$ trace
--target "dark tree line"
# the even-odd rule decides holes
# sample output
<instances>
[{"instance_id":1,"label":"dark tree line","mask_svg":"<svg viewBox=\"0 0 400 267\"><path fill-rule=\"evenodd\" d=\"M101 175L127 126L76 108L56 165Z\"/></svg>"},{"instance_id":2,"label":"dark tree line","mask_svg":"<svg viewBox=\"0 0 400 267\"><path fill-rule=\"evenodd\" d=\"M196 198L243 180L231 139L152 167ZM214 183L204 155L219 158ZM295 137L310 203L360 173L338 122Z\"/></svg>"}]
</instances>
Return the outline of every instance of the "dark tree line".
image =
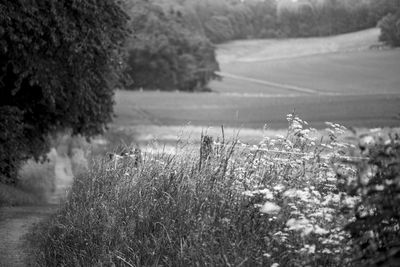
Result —
<instances>
[{"instance_id":1,"label":"dark tree line","mask_svg":"<svg viewBox=\"0 0 400 267\"><path fill-rule=\"evenodd\" d=\"M182 0L168 1L164 0L165 3L169 2L169 8L181 11L188 27L203 33L214 43L219 43L237 39L256 38L277 38L300 37L323 36L351 32L376 26L381 18L391 12L393 13L400 9L400 0L354 0L350 1L344 0L298 0L295 4L290 0L248 0L244 1L236 0Z\"/></svg>"}]
</instances>

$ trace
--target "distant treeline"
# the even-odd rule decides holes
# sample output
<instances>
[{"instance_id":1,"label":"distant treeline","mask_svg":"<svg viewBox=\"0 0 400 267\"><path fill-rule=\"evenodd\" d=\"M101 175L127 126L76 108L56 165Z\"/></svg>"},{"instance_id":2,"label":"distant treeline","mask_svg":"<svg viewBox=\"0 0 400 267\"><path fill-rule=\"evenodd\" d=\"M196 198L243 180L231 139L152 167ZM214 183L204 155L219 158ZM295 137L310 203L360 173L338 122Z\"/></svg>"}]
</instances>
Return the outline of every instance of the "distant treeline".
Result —
<instances>
[{"instance_id":1,"label":"distant treeline","mask_svg":"<svg viewBox=\"0 0 400 267\"><path fill-rule=\"evenodd\" d=\"M128 68L126 72L127 76L131 78L131 83L127 83L126 87L132 89L184 90L189 91L204 90L209 80L215 78L214 74L218 67L213 44L240 39L263 38L279 38L325 36L356 31L376 26L380 19L390 13L394 13L400 9L400 0L268 0L131 0L127 1L131 4L127 11L131 17L131 27L134 36L128 47Z\"/></svg>"},{"instance_id":2,"label":"distant treeline","mask_svg":"<svg viewBox=\"0 0 400 267\"><path fill-rule=\"evenodd\" d=\"M378 21L390 12L395 13L400 7L400 0L299 0L295 1L289 0L176 0L164 0L165 7L169 1L169 8L182 16L189 27L205 34L212 42L217 43L238 39L257 38L278 38L324 36L356 31L376 26Z\"/></svg>"}]
</instances>

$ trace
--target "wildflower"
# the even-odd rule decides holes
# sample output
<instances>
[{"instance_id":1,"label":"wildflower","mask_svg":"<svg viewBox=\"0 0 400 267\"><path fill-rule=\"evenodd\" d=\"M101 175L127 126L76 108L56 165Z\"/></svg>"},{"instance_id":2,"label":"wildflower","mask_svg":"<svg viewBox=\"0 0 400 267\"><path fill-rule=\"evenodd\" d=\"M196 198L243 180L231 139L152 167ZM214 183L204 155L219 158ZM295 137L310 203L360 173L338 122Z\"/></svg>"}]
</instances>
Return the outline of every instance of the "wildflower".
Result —
<instances>
[{"instance_id":1,"label":"wildflower","mask_svg":"<svg viewBox=\"0 0 400 267\"><path fill-rule=\"evenodd\" d=\"M314 229L309 220L304 218L300 219L296 220L298 219L291 218L293 219L289 219L286 224L289 228L289 230L299 231L302 232L302 235L309 235L312 231L313 233Z\"/></svg>"},{"instance_id":2,"label":"wildflower","mask_svg":"<svg viewBox=\"0 0 400 267\"><path fill-rule=\"evenodd\" d=\"M375 190L379 191L383 191L384 190L384 186L382 185L376 185L375 188Z\"/></svg>"},{"instance_id":3,"label":"wildflower","mask_svg":"<svg viewBox=\"0 0 400 267\"><path fill-rule=\"evenodd\" d=\"M258 193L263 194L266 199L273 199L274 197L273 193L268 189L264 188L266 189L258 190Z\"/></svg>"},{"instance_id":4,"label":"wildflower","mask_svg":"<svg viewBox=\"0 0 400 267\"><path fill-rule=\"evenodd\" d=\"M361 149L373 146L375 144L375 140L372 136L368 135L363 137L362 137L359 142L359 145Z\"/></svg>"},{"instance_id":5,"label":"wildflower","mask_svg":"<svg viewBox=\"0 0 400 267\"><path fill-rule=\"evenodd\" d=\"M267 199L273 199L274 197L273 193L268 189L266 188L264 189L249 191L244 191L242 194L246 196L252 197L257 194L262 194Z\"/></svg>"},{"instance_id":6,"label":"wildflower","mask_svg":"<svg viewBox=\"0 0 400 267\"><path fill-rule=\"evenodd\" d=\"M280 212L281 208L279 206L272 202L267 202L260 208L260 212L268 214L276 214Z\"/></svg>"},{"instance_id":7,"label":"wildflower","mask_svg":"<svg viewBox=\"0 0 400 267\"><path fill-rule=\"evenodd\" d=\"M307 245L303 246L305 247L300 250L309 254L314 254L315 252L316 246L314 244L312 245L305 244Z\"/></svg>"},{"instance_id":8,"label":"wildflower","mask_svg":"<svg viewBox=\"0 0 400 267\"><path fill-rule=\"evenodd\" d=\"M279 184L275 186L272 188L276 191L280 192L284 190L285 188L286 187L281 184Z\"/></svg>"},{"instance_id":9,"label":"wildflower","mask_svg":"<svg viewBox=\"0 0 400 267\"><path fill-rule=\"evenodd\" d=\"M290 189L286 191L283 194L284 197L294 198L296 197L300 199L305 202L307 202L310 198L310 193L306 191L298 190L294 189Z\"/></svg>"},{"instance_id":10,"label":"wildflower","mask_svg":"<svg viewBox=\"0 0 400 267\"><path fill-rule=\"evenodd\" d=\"M222 222L226 224L230 224L231 220L228 218L224 218L223 217Z\"/></svg>"},{"instance_id":11,"label":"wildflower","mask_svg":"<svg viewBox=\"0 0 400 267\"><path fill-rule=\"evenodd\" d=\"M242 194L245 196L252 197L254 196L254 191L244 191Z\"/></svg>"},{"instance_id":12,"label":"wildflower","mask_svg":"<svg viewBox=\"0 0 400 267\"><path fill-rule=\"evenodd\" d=\"M330 232L322 228L317 225L313 228L315 228L314 231L315 234L324 235L329 233Z\"/></svg>"},{"instance_id":13,"label":"wildflower","mask_svg":"<svg viewBox=\"0 0 400 267\"><path fill-rule=\"evenodd\" d=\"M296 197L297 194L295 193L298 192L294 189L290 189L286 191L283 193L284 198L285 197Z\"/></svg>"},{"instance_id":14,"label":"wildflower","mask_svg":"<svg viewBox=\"0 0 400 267\"><path fill-rule=\"evenodd\" d=\"M354 197L346 196L343 201L343 204L350 208L356 207L355 206L358 201L359 201L359 197Z\"/></svg>"},{"instance_id":15,"label":"wildflower","mask_svg":"<svg viewBox=\"0 0 400 267\"><path fill-rule=\"evenodd\" d=\"M326 248L325 247L322 251L322 253L327 254L331 254L334 253L330 250Z\"/></svg>"}]
</instances>

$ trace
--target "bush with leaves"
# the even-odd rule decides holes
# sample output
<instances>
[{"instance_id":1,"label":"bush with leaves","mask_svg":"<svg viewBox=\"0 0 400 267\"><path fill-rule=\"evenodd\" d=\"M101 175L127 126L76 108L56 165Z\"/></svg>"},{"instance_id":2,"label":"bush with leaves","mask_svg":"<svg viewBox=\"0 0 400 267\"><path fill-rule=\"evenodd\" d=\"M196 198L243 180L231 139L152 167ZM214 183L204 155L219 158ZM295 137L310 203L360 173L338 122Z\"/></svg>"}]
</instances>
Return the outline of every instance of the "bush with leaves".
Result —
<instances>
[{"instance_id":1,"label":"bush with leaves","mask_svg":"<svg viewBox=\"0 0 400 267\"><path fill-rule=\"evenodd\" d=\"M379 38L381 42L382 41L387 44L391 46L400 46L400 11L396 12L398 13L393 14L389 14L382 19L378 24L381 30L381 34Z\"/></svg>"},{"instance_id":2,"label":"bush with leaves","mask_svg":"<svg viewBox=\"0 0 400 267\"><path fill-rule=\"evenodd\" d=\"M89 136L102 132L106 123L112 119L113 85L121 62L118 56L128 32L126 27L127 17L120 5L114 0L84 0L65 1L59 0L25 1L5 0L0 2L0 115L1 121L0 164L1 182L15 183L16 170L22 161L31 157L39 158L48 148L48 135L60 130L71 129L75 135L79 133Z\"/></svg>"},{"instance_id":3,"label":"bush with leaves","mask_svg":"<svg viewBox=\"0 0 400 267\"><path fill-rule=\"evenodd\" d=\"M397 266L400 261L400 137L397 135L391 137L387 142L381 140L374 146L370 149L368 162L365 162L359 165L359 172L358 179L352 183L349 189L352 194L360 197L360 202L354 207L355 220L347 225L347 229L352 236L354 249L355 261L359 266Z\"/></svg>"},{"instance_id":4,"label":"bush with leaves","mask_svg":"<svg viewBox=\"0 0 400 267\"><path fill-rule=\"evenodd\" d=\"M21 147L22 143L17 139L12 136L22 136L23 125L21 123L22 112L18 109L14 107L0 107L0 129L6 129L0 131L0 182L8 184L14 184L15 180L11 177L16 177L17 173L17 166L18 168L22 159L19 151L26 148Z\"/></svg>"}]
</instances>

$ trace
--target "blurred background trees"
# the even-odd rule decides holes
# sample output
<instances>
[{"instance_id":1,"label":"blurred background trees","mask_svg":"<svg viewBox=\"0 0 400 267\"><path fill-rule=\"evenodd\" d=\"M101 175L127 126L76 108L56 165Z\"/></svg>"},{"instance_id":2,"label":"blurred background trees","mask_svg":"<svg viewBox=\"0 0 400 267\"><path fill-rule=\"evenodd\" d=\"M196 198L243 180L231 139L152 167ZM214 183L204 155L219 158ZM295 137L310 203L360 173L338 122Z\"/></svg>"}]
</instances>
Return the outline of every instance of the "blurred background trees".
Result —
<instances>
[{"instance_id":1,"label":"blurred background trees","mask_svg":"<svg viewBox=\"0 0 400 267\"><path fill-rule=\"evenodd\" d=\"M215 57L215 49L208 39L201 32L193 31L190 28L186 27L179 10L169 9L163 9L163 7L146 1L131 1L131 7L128 12L131 18L130 27L134 34L127 46L128 50L126 76L130 77L131 82L125 84L125 88L132 89L138 89L140 88L149 89L195 91L205 90L209 80L216 77L214 73L218 68L218 64Z\"/></svg>"},{"instance_id":2,"label":"blurred background trees","mask_svg":"<svg viewBox=\"0 0 400 267\"><path fill-rule=\"evenodd\" d=\"M170 1L164 0L160 2L172 9L180 9L185 22L192 27L203 33L214 43L219 43L237 39L256 38L277 38L323 36L345 33L375 27L381 18L391 12L395 13L400 7L400 1L396 0L300 0L295 2L291 0L248 0L244 1L238 0L205 0L201 1L191 0L176 0Z\"/></svg>"}]
</instances>

